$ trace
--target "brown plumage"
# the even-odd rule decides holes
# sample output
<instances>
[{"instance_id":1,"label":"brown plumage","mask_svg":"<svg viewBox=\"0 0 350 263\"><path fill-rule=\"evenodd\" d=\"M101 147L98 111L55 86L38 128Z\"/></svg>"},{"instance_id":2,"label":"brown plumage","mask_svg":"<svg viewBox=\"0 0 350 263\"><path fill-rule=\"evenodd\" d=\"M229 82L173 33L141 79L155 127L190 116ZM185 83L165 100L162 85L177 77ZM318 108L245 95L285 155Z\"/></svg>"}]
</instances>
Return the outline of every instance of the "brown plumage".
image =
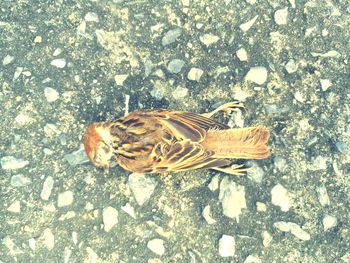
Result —
<instances>
[{"instance_id":1,"label":"brown plumage","mask_svg":"<svg viewBox=\"0 0 350 263\"><path fill-rule=\"evenodd\" d=\"M233 165L231 159L263 159L269 157L270 153L267 144L269 137L269 130L263 126L231 129L226 125L209 118L219 111L231 111L244 106L239 103L233 102L224 105L212 112L200 115L192 113L166 110L155 110L143 112L138 111L130 113L126 116L112 121L91 124L87 129L84 140L84 144L87 155L94 165L103 168L107 171L112 161L116 160L119 165L128 170L140 173L151 173L176 172L197 169L209 168L225 172L230 174L241 175L247 170L240 165Z\"/></svg>"}]
</instances>

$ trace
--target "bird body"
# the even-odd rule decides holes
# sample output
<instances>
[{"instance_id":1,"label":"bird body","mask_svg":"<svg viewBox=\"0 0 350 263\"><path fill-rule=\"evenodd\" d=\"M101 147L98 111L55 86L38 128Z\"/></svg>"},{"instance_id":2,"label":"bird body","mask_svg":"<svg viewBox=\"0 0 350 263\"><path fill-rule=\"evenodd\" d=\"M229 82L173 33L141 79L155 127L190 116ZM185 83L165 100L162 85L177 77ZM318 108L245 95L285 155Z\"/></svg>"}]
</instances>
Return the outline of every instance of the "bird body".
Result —
<instances>
[{"instance_id":1,"label":"bird body","mask_svg":"<svg viewBox=\"0 0 350 263\"><path fill-rule=\"evenodd\" d=\"M186 112L163 110L136 111L116 120L91 124L87 129L84 139L84 144L87 155L94 165L108 170L111 163L114 159L122 167L133 172L146 173L178 172L190 170L209 168L233 174L240 175L246 169L240 169L241 166L232 165L232 159L260 159L267 158L270 154L267 144L270 132L263 126L231 129L226 125L209 118L214 112L201 115ZM230 109L240 107L234 103L221 108L220 110Z\"/></svg>"}]
</instances>

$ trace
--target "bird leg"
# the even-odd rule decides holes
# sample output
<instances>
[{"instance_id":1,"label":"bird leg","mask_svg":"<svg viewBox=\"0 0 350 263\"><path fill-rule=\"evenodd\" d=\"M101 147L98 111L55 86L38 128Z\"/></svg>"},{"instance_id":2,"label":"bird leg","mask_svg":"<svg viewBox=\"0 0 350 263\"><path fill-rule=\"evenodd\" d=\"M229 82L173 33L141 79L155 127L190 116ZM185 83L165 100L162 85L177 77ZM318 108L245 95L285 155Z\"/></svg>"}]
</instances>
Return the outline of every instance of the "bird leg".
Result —
<instances>
[{"instance_id":1,"label":"bird leg","mask_svg":"<svg viewBox=\"0 0 350 263\"><path fill-rule=\"evenodd\" d=\"M225 114L229 114L233 111L237 111L241 108L244 108L244 104L241 102L237 101L233 101L233 102L226 103L220 106L214 110L210 112L201 114L203 116L207 118L210 118L215 114L221 111L225 112L223 113Z\"/></svg>"},{"instance_id":2,"label":"bird leg","mask_svg":"<svg viewBox=\"0 0 350 263\"><path fill-rule=\"evenodd\" d=\"M244 167L244 164L239 165L235 164L232 165L227 167L213 167L209 169L211 169L219 171L232 175L241 176L243 176L247 173L246 172L250 170L252 168L241 168Z\"/></svg>"}]
</instances>

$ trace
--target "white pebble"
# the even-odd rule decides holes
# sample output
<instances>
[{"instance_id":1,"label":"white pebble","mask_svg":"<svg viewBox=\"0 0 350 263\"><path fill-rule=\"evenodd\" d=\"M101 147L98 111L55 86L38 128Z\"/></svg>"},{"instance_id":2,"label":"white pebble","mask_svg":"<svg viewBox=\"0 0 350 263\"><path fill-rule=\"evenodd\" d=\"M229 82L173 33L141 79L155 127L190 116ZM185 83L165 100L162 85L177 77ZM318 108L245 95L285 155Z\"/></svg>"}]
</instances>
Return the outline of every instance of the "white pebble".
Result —
<instances>
[{"instance_id":1,"label":"white pebble","mask_svg":"<svg viewBox=\"0 0 350 263\"><path fill-rule=\"evenodd\" d=\"M268 247L271 242L273 238L271 234L267 231L263 231L262 233L263 245L264 247Z\"/></svg>"},{"instance_id":2,"label":"white pebble","mask_svg":"<svg viewBox=\"0 0 350 263\"><path fill-rule=\"evenodd\" d=\"M296 8L296 5L295 0L289 0L289 2L292 7L292 8Z\"/></svg>"},{"instance_id":3,"label":"white pebble","mask_svg":"<svg viewBox=\"0 0 350 263\"><path fill-rule=\"evenodd\" d=\"M24 114L21 113L19 114L15 117L15 121L20 125L22 125L22 126L27 124L31 122L32 119L28 116Z\"/></svg>"},{"instance_id":4,"label":"white pebble","mask_svg":"<svg viewBox=\"0 0 350 263\"><path fill-rule=\"evenodd\" d=\"M248 60L248 56L247 51L243 48L241 48L237 50L236 53L237 56L240 61L246 61Z\"/></svg>"},{"instance_id":5,"label":"white pebble","mask_svg":"<svg viewBox=\"0 0 350 263\"><path fill-rule=\"evenodd\" d=\"M304 94L299 91L297 91L294 93L294 97L298 102L303 103L307 100L306 99L304 95Z\"/></svg>"},{"instance_id":6,"label":"white pebble","mask_svg":"<svg viewBox=\"0 0 350 263\"><path fill-rule=\"evenodd\" d=\"M252 67L248 72L245 77L245 80L248 81L253 82L259 85L261 85L265 83L267 79L268 73L267 69L264 67Z\"/></svg>"},{"instance_id":7,"label":"white pebble","mask_svg":"<svg viewBox=\"0 0 350 263\"><path fill-rule=\"evenodd\" d=\"M36 247L36 240L34 238L30 238L28 241L29 245L30 248L34 251Z\"/></svg>"},{"instance_id":8,"label":"white pebble","mask_svg":"<svg viewBox=\"0 0 350 263\"><path fill-rule=\"evenodd\" d=\"M54 58L55 57L60 55L63 51L61 48L56 48L53 53Z\"/></svg>"},{"instance_id":9,"label":"white pebble","mask_svg":"<svg viewBox=\"0 0 350 263\"><path fill-rule=\"evenodd\" d=\"M285 66L286 70L289 74L296 72L298 68L298 64L296 63L294 59L290 59L292 60L289 60Z\"/></svg>"},{"instance_id":10,"label":"white pebble","mask_svg":"<svg viewBox=\"0 0 350 263\"><path fill-rule=\"evenodd\" d=\"M276 11L274 15L274 19L277 25L286 25L288 21L288 8L286 7L287 8L280 9Z\"/></svg>"},{"instance_id":11,"label":"white pebble","mask_svg":"<svg viewBox=\"0 0 350 263\"><path fill-rule=\"evenodd\" d=\"M280 207L282 211L286 212L287 211L288 211L291 205L290 202L287 190L282 186L282 185L278 184L272 188L271 193L272 203L275 205Z\"/></svg>"},{"instance_id":12,"label":"white pebble","mask_svg":"<svg viewBox=\"0 0 350 263\"><path fill-rule=\"evenodd\" d=\"M73 231L72 234L72 240L75 246L76 245L78 244L78 235L76 231Z\"/></svg>"},{"instance_id":13,"label":"white pebble","mask_svg":"<svg viewBox=\"0 0 350 263\"><path fill-rule=\"evenodd\" d=\"M289 222L290 232L299 239L305 241L310 240L310 234L303 230L300 226L295 223L291 222Z\"/></svg>"},{"instance_id":14,"label":"white pebble","mask_svg":"<svg viewBox=\"0 0 350 263\"><path fill-rule=\"evenodd\" d=\"M14 201L7 209L7 211L14 213L20 213L20 201L16 200L18 201Z\"/></svg>"},{"instance_id":15,"label":"white pebble","mask_svg":"<svg viewBox=\"0 0 350 263\"><path fill-rule=\"evenodd\" d=\"M154 179L143 174L137 173L133 173L129 175L128 184L128 185L133 193L135 198L137 202L140 206L147 202L153 193L157 184L157 183Z\"/></svg>"},{"instance_id":16,"label":"white pebble","mask_svg":"<svg viewBox=\"0 0 350 263\"><path fill-rule=\"evenodd\" d=\"M17 67L14 74L13 79L13 81L17 80L19 78L23 71L23 67Z\"/></svg>"},{"instance_id":17,"label":"white pebble","mask_svg":"<svg viewBox=\"0 0 350 263\"><path fill-rule=\"evenodd\" d=\"M250 255L245 259L246 260L242 263L261 263L262 261L258 258L254 256Z\"/></svg>"},{"instance_id":18,"label":"white pebble","mask_svg":"<svg viewBox=\"0 0 350 263\"><path fill-rule=\"evenodd\" d=\"M165 253L164 241L161 239L156 239L158 238L150 240L147 244L147 247L153 252L158 255L161 256Z\"/></svg>"},{"instance_id":19,"label":"white pebble","mask_svg":"<svg viewBox=\"0 0 350 263\"><path fill-rule=\"evenodd\" d=\"M4 67L5 66L10 64L14 61L14 57L9 55L6 55L3 59L2 63Z\"/></svg>"},{"instance_id":20,"label":"white pebble","mask_svg":"<svg viewBox=\"0 0 350 263\"><path fill-rule=\"evenodd\" d=\"M66 60L63 58L58 58L60 59L56 59L52 60L50 64L53 66L57 67L58 68L64 68L66 65Z\"/></svg>"},{"instance_id":21,"label":"white pebble","mask_svg":"<svg viewBox=\"0 0 350 263\"><path fill-rule=\"evenodd\" d=\"M335 216L329 215L325 215L322 221L324 229L324 231L326 231L336 226L337 224L337 218Z\"/></svg>"},{"instance_id":22,"label":"white pebble","mask_svg":"<svg viewBox=\"0 0 350 263\"><path fill-rule=\"evenodd\" d=\"M329 206L330 204L330 200L325 185L322 184L322 185L317 188L319 203L320 201L321 206L326 207L324 206Z\"/></svg>"},{"instance_id":23,"label":"white pebble","mask_svg":"<svg viewBox=\"0 0 350 263\"><path fill-rule=\"evenodd\" d=\"M256 202L256 210L259 212L266 212L267 208L266 204L261 202Z\"/></svg>"},{"instance_id":24,"label":"white pebble","mask_svg":"<svg viewBox=\"0 0 350 263\"><path fill-rule=\"evenodd\" d=\"M203 74L204 73L203 70L194 67L189 71L187 76L189 80L196 81L198 82Z\"/></svg>"},{"instance_id":25,"label":"white pebble","mask_svg":"<svg viewBox=\"0 0 350 263\"><path fill-rule=\"evenodd\" d=\"M48 250L52 250L54 247L55 243L55 239L53 234L50 228L46 228L43 233L41 237L41 240L42 238L44 244Z\"/></svg>"},{"instance_id":26,"label":"white pebble","mask_svg":"<svg viewBox=\"0 0 350 263\"><path fill-rule=\"evenodd\" d=\"M48 87L44 89L44 93L47 101L49 102L53 102L57 100L59 98L59 94L55 89Z\"/></svg>"},{"instance_id":27,"label":"white pebble","mask_svg":"<svg viewBox=\"0 0 350 263\"><path fill-rule=\"evenodd\" d=\"M202 36L200 36L200 41L207 46L214 44L220 39L218 36L210 34L206 34Z\"/></svg>"},{"instance_id":28,"label":"white pebble","mask_svg":"<svg viewBox=\"0 0 350 263\"><path fill-rule=\"evenodd\" d=\"M43 186L43 188L41 192L40 197L44 200L48 200L51 194L52 188L53 190L54 181L52 177L50 176L48 176L45 180Z\"/></svg>"},{"instance_id":29,"label":"white pebble","mask_svg":"<svg viewBox=\"0 0 350 263\"><path fill-rule=\"evenodd\" d=\"M330 88L332 86L332 82L328 79L321 79L320 82L322 91L327 91L329 87Z\"/></svg>"},{"instance_id":30,"label":"white pebble","mask_svg":"<svg viewBox=\"0 0 350 263\"><path fill-rule=\"evenodd\" d=\"M224 235L220 238L219 243L219 255L222 257L231 257L235 255L235 240L233 236L225 235Z\"/></svg>"},{"instance_id":31,"label":"white pebble","mask_svg":"<svg viewBox=\"0 0 350 263\"><path fill-rule=\"evenodd\" d=\"M172 92L173 97L177 100L182 99L186 97L187 97L188 93L188 89L186 88L184 88L179 86Z\"/></svg>"},{"instance_id":32,"label":"white pebble","mask_svg":"<svg viewBox=\"0 0 350 263\"><path fill-rule=\"evenodd\" d=\"M21 159L18 159L12 156L5 156L0 159L0 162L2 169L7 170L12 170L19 169L23 168L29 164L29 162L25 160Z\"/></svg>"},{"instance_id":33,"label":"white pebble","mask_svg":"<svg viewBox=\"0 0 350 263\"><path fill-rule=\"evenodd\" d=\"M117 85L122 86L123 86L124 82L128 77L128 74L121 74L119 75L115 75L114 79Z\"/></svg>"},{"instance_id":34,"label":"white pebble","mask_svg":"<svg viewBox=\"0 0 350 263\"><path fill-rule=\"evenodd\" d=\"M242 24L239 26L242 31L246 32L253 26L256 21L258 17L258 15L256 15L256 16L247 22Z\"/></svg>"},{"instance_id":35,"label":"white pebble","mask_svg":"<svg viewBox=\"0 0 350 263\"><path fill-rule=\"evenodd\" d=\"M133 207L128 203L126 203L126 205L121 207L121 209L133 218L136 219L136 216L135 212L134 207Z\"/></svg>"},{"instance_id":36,"label":"white pebble","mask_svg":"<svg viewBox=\"0 0 350 263\"><path fill-rule=\"evenodd\" d=\"M219 179L220 179L218 175L216 175L213 177L212 178L208 186L209 189L213 192L217 190L219 186Z\"/></svg>"},{"instance_id":37,"label":"white pebble","mask_svg":"<svg viewBox=\"0 0 350 263\"><path fill-rule=\"evenodd\" d=\"M89 12L85 15L84 20L87 22L99 22L99 18L97 14L93 12Z\"/></svg>"},{"instance_id":38,"label":"white pebble","mask_svg":"<svg viewBox=\"0 0 350 263\"><path fill-rule=\"evenodd\" d=\"M108 232L118 223L118 211L114 208L109 206L103 209L103 219L104 229L107 233Z\"/></svg>"},{"instance_id":39,"label":"white pebble","mask_svg":"<svg viewBox=\"0 0 350 263\"><path fill-rule=\"evenodd\" d=\"M206 221L209 225L211 224L215 224L216 222L216 220L212 218L211 213L211 209L209 205L205 206L205 207L202 212L202 215Z\"/></svg>"},{"instance_id":40,"label":"white pebble","mask_svg":"<svg viewBox=\"0 0 350 263\"><path fill-rule=\"evenodd\" d=\"M62 207L71 205L73 202L73 192L71 191L64 191L66 192L59 193L58 196L57 203L58 207Z\"/></svg>"}]
</instances>

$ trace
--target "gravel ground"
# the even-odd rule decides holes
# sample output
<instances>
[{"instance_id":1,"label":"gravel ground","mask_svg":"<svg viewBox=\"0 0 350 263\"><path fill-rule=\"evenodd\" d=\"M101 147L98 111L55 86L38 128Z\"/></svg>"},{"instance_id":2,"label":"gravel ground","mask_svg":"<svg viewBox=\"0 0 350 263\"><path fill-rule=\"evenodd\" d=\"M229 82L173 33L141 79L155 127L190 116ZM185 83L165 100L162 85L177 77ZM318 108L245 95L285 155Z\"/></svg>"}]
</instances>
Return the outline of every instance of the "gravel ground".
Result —
<instances>
[{"instance_id":1,"label":"gravel ground","mask_svg":"<svg viewBox=\"0 0 350 263\"><path fill-rule=\"evenodd\" d=\"M350 2L325 0L297 1L293 0L199 1L194 0L156 1L93 0L89 1L5 1L0 2L0 101L1 105L0 148L0 262L242 262L350 262L350 150L350 107L349 74ZM237 177L209 170L165 175L147 175L133 174L115 166L107 176L87 162L81 147L85 128L91 122L119 117L127 110L165 108L195 112L204 112L235 99L245 102L246 109L227 117L219 116L219 120L238 127L263 124L271 129L272 158L247 163L252 167L247 176Z\"/></svg>"}]
</instances>

